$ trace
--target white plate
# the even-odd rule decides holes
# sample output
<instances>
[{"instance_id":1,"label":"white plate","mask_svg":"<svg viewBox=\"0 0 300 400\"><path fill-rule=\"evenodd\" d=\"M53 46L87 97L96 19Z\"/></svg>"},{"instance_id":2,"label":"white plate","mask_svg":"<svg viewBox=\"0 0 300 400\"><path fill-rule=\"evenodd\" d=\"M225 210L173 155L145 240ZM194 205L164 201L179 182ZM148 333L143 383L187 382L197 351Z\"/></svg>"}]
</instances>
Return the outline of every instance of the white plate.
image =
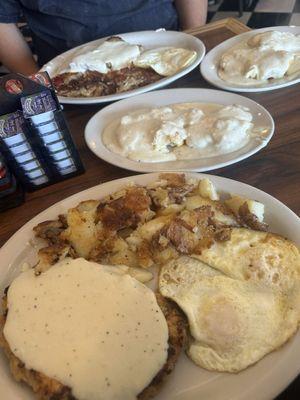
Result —
<instances>
[{"instance_id":1,"label":"white plate","mask_svg":"<svg viewBox=\"0 0 300 400\"><path fill-rule=\"evenodd\" d=\"M270 400L280 393L300 371L300 331L290 341L281 348L268 355L256 364L242 372L235 374L210 372L195 366L183 353L174 371L160 393L155 400L197 400L201 399L210 400ZM157 179L159 174L146 174L112 181L83 191L55 204L38 215L26 224L10 238L0 251L0 288L4 289L19 272L21 263L25 262L34 263L36 251L29 242L33 240L33 227L42 221L54 219L60 214L66 212L68 208L76 206L80 201L91 199L98 199L118 190L131 181L144 185ZM270 225L270 230L280 234L294 241L300 245L300 227L299 218L283 204L271 196L246 184L220 177L208 175L190 173L186 176L199 179L205 177L209 177L219 191L239 194L260 201L266 205L266 220ZM28 388L14 381L10 374L7 360L0 350L0 398L4 400L34 400L35 396Z\"/></svg>"},{"instance_id":2,"label":"white plate","mask_svg":"<svg viewBox=\"0 0 300 400\"><path fill-rule=\"evenodd\" d=\"M194 171L201 172L223 167L240 161L252 155L267 145L273 134L274 130L274 122L267 110L252 100L239 95L208 89L189 89L168 89L149 93L115 103L104 108L94 115L89 121L85 129L85 139L88 146L97 156L114 165L130 170L142 172L165 171ZM254 117L253 120L255 126L260 126L266 128L266 133L263 139L252 138L245 146L238 150L224 155L202 158L191 160L182 160L154 163L133 161L112 152L102 143L102 134L105 127L111 122L125 113L149 107L154 107L177 103L190 102L214 103L226 105L238 104L249 108Z\"/></svg>"},{"instance_id":3,"label":"white plate","mask_svg":"<svg viewBox=\"0 0 300 400\"><path fill-rule=\"evenodd\" d=\"M167 46L179 47L197 51L197 56L194 62L177 73L169 77L163 78L156 82L139 88L122 93L104 96L94 97L68 97L58 96L59 102L67 104L88 104L109 102L136 95L165 86L185 75L195 68L202 60L205 54L205 46L201 40L191 35L182 32L159 30L155 31L142 31L117 35L127 42L133 44L141 44L146 50L150 49ZM59 71L60 66L64 63L66 59L72 56L72 53L92 44L99 44L105 41L107 38L102 38L77 47L66 52L56 57L48 63L43 66L42 69L48 72L51 77L55 76Z\"/></svg>"},{"instance_id":4,"label":"white plate","mask_svg":"<svg viewBox=\"0 0 300 400\"><path fill-rule=\"evenodd\" d=\"M227 90L239 92L263 92L278 89L295 84L300 82L300 74L299 77L288 80L287 79L282 82L276 82L267 84L264 86L249 87L241 86L226 82L219 77L217 69L218 67L219 61L223 53L242 41L246 40L252 36L258 33L271 30L275 30L285 32L290 32L294 34L300 34L300 27L294 26L274 26L276 27L271 27L254 30L244 33L224 41L207 53L200 67L201 73L202 75L208 82L217 87Z\"/></svg>"}]
</instances>

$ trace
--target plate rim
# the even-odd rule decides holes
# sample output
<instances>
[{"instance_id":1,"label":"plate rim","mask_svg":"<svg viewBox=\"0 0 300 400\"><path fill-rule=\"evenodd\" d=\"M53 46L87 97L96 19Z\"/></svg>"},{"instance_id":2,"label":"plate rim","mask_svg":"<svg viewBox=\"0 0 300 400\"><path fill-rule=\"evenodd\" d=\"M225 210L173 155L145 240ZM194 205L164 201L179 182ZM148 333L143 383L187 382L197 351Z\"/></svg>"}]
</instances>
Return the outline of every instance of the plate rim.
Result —
<instances>
[{"instance_id":1,"label":"plate rim","mask_svg":"<svg viewBox=\"0 0 300 400\"><path fill-rule=\"evenodd\" d=\"M194 42L199 48L195 61L175 74L168 77L165 77L156 82L128 91L122 93L95 97L73 97L57 96L60 103L65 104L85 105L92 104L99 104L106 103L123 99L141 94L169 84L177 80L190 72L198 66L202 61L206 52L206 47L202 40L195 36L185 32L161 29L151 30L121 33L116 36L126 39L128 36L141 35L163 34L165 33L184 38L185 37ZM66 51L58 55L42 66L40 71L46 71L49 73L47 70L55 60L62 58L66 55L71 53L76 50L88 45L95 43L101 43L113 35L109 35L80 45Z\"/></svg>"},{"instance_id":2,"label":"plate rim","mask_svg":"<svg viewBox=\"0 0 300 400\"><path fill-rule=\"evenodd\" d=\"M202 88L170 88L168 89L163 89L152 92L144 93L129 99L124 99L112 104L108 105L95 113L87 122L84 129L84 136L85 142L89 149L99 158L112 165L120 167L131 171L147 173L161 171L166 171L203 172L212 171L216 169L221 168L238 163L248 158L257 153L269 144L275 132L275 122L270 112L262 105L254 100L242 95L233 93L228 93L221 90ZM173 103L172 100L176 93L194 93L199 92L199 97L201 97L201 93L214 93L217 99L218 95L227 96L234 96L248 102L254 106L259 108L268 120L270 124L268 128L270 131L266 139L259 141L257 145L247 152L224 162L219 162L212 164L211 160L219 156L207 158L210 164L208 167L203 166L197 167L182 167L172 170L166 161L165 167L160 163L138 162L116 154L106 148L102 140L103 131L99 132L101 145L100 150L105 152L100 156L96 149L91 145L90 136L92 135L90 127L95 123L101 114L113 113L116 106L124 103L138 100L143 101L144 97L159 96L163 93L170 93L170 104L177 104L177 101ZM114 155L116 157L113 163ZM185 160L179 160L183 162ZM241 149L236 150L240 151Z\"/></svg>"},{"instance_id":3,"label":"plate rim","mask_svg":"<svg viewBox=\"0 0 300 400\"><path fill-rule=\"evenodd\" d=\"M222 53L231 47L230 43L237 41L237 38L249 37L256 33L262 32L270 30L287 31L297 30L299 35L300 33L300 26L290 25L292 26L284 25L279 26L274 26L255 29L245 32L241 33L223 41L206 53L200 65L200 71L202 76L207 82L216 87L230 92L253 93L264 92L281 89L290 86L294 85L300 82L300 74L299 77L287 82L285 82L271 86L254 87L242 86L233 86L220 78L216 72L212 78L207 72L211 69L212 64L210 61L210 57L221 55L221 50L222 48Z\"/></svg>"},{"instance_id":4,"label":"plate rim","mask_svg":"<svg viewBox=\"0 0 300 400\"><path fill-rule=\"evenodd\" d=\"M91 187L73 194L53 204L28 221L4 244L0 250L0 256L12 247L12 251L14 241L28 229L32 232L30 227L43 217L43 215L58 208L65 202L71 200L78 201L91 191L98 189L100 192L102 188L113 190L117 190L122 186L132 181L143 184L148 182L142 182L145 175L151 180L157 179L160 173L156 172L147 174L135 175L105 182ZM253 389L257 400L266 400L281 393L298 374L300 371L300 367L298 362L296 362L297 366L291 372L288 368L284 370L284 375L281 368L278 364L276 370L278 377L274 383L268 372L257 382L257 386L253 385L251 388L251 393L237 393L236 400L253 400ZM189 172L184 174L189 178L194 178L199 179L207 177L211 179L220 191L227 191L227 187L226 183L235 184L239 184L239 190L248 190L253 191L253 195L260 195L267 198L267 202L275 203L276 207L280 207L292 217L296 219L297 226L300 232L300 220L295 213L284 204L274 197L267 193L259 189L245 183L224 177L213 175ZM197 400L200 388L190 388L190 389L184 398L188 400ZM8 263L5 275L9 273L10 266ZM18 256L14 253L10 257L15 259ZM291 354L298 361L298 357L295 357L295 352ZM23 241L23 250L27 244ZM118 188L110 189L110 186ZM291 341L298 333L290 339ZM98 195L101 199L101 193ZM287 344L286 342L283 347Z\"/></svg>"}]
</instances>

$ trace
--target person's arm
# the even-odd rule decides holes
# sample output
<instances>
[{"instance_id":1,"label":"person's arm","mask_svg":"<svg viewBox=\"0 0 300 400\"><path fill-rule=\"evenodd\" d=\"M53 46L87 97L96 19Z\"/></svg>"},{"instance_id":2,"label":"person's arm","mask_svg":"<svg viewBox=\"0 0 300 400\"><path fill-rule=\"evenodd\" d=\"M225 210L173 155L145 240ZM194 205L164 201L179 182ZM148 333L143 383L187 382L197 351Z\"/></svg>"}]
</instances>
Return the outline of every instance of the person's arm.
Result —
<instances>
[{"instance_id":1,"label":"person's arm","mask_svg":"<svg viewBox=\"0 0 300 400\"><path fill-rule=\"evenodd\" d=\"M38 66L35 61L27 43L26 42L18 28L14 23L0 23L0 61L9 71L21 73L25 75L29 75L38 71L39 70Z\"/></svg>"},{"instance_id":2,"label":"person's arm","mask_svg":"<svg viewBox=\"0 0 300 400\"><path fill-rule=\"evenodd\" d=\"M175 6L177 10L179 18L180 26L182 30L192 29L194 27L203 25L206 23L207 13L207 6L208 0L174 0Z\"/></svg>"}]
</instances>

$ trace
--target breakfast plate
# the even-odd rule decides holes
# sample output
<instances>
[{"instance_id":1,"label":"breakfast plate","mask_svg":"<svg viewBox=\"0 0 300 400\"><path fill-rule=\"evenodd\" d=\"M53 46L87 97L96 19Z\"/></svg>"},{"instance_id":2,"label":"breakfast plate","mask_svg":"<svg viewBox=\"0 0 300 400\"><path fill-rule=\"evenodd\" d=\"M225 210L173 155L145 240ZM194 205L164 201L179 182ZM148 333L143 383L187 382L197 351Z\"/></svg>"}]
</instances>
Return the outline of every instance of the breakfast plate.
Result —
<instances>
[{"instance_id":1,"label":"breakfast plate","mask_svg":"<svg viewBox=\"0 0 300 400\"><path fill-rule=\"evenodd\" d=\"M289 79L285 78L263 85L257 85L245 86L228 82L220 78L218 71L218 66L222 55L227 51L236 45L248 39L253 35L273 30L284 32L288 32L296 35L300 35L300 27L296 26L277 26L273 27L263 28L246 32L231 38L221 43L207 53L201 64L200 69L201 73L205 80L206 80L213 85L219 88L231 91L240 92L263 92L283 88L300 82L300 74L297 76L292 75Z\"/></svg>"},{"instance_id":2,"label":"breakfast plate","mask_svg":"<svg viewBox=\"0 0 300 400\"><path fill-rule=\"evenodd\" d=\"M131 90L120 93L96 97L74 97L58 96L60 102L67 104L84 104L105 103L136 95L165 86L185 75L195 68L200 63L204 56L205 52L205 46L201 40L191 35L182 32L168 31L161 29L156 31L145 31L121 34L118 36L130 44L142 45L146 50L162 47L177 47L191 50L196 52L196 57L192 63L173 75L160 79L153 83ZM77 52L89 46L99 45L104 42L107 38L101 38L70 50L56 57L42 67L42 71L47 71L52 78L60 72L60 67Z\"/></svg>"},{"instance_id":3,"label":"breakfast plate","mask_svg":"<svg viewBox=\"0 0 300 400\"><path fill-rule=\"evenodd\" d=\"M165 171L194 171L201 172L223 167L233 164L253 155L268 144L274 132L274 122L268 111L260 105L252 100L242 96L230 93L225 93L220 91L207 89L190 89L169 89L148 93L132 98L123 100L108 106L101 110L92 117L86 126L85 131L85 139L88 146L93 153L104 160L114 165L130 170L142 172ZM261 127L263 134L259 137L251 137L247 144L235 151L225 154L188 160L182 160L158 162L141 162L135 161L113 152L108 149L103 142L103 134L105 127L123 115L129 112L147 108L163 106L179 103L193 103L191 102L206 103L215 103L226 106L236 104L247 107L253 116L253 122L255 127Z\"/></svg>"},{"instance_id":4,"label":"breakfast plate","mask_svg":"<svg viewBox=\"0 0 300 400\"><path fill-rule=\"evenodd\" d=\"M156 399L161 400L173 399L182 400L195 400L201 398L219 400L251 400L265 400L273 398L280 393L299 372L300 340L299 331L291 340L278 350L273 352L251 367L237 374L221 373L210 372L196 366L183 354L168 381ZM60 214L77 205L80 201L103 197L123 188L127 184L133 181L137 184L144 185L158 180L159 174L155 173L144 175L134 176L105 183L78 193L55 204L38 215L26 224L7 241L0 251L0 282L2 291L20 272L20 266L25 262L34 264L38 244L34 238L32 229L38 223L56 218ZM209 178L220 193L233 193L262 202L265 206L265 220L270 226L270 230L280 234L294 241L299 245L300 231L299 218L283 204L268 194L248 185L222 177L201 174L189 173L187 177L196 179ZM0 396L6 400L33 400L35 395L26 388L13 380L10 374L7 361L1 351L0 356Z\"/></svg>"}]
</instances>

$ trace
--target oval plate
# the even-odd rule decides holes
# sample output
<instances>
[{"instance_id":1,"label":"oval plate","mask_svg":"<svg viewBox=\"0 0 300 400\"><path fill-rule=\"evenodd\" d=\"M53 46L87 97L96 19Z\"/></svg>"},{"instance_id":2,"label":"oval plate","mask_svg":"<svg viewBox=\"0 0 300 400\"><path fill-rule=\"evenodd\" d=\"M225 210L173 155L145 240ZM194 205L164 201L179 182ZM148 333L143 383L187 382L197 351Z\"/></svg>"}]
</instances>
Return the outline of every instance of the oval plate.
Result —
<instances>
[{"instance_id":1,"label":"oval plate","mask_svg":"<svg viewBox=\"0 0 300 400\"><path fill-rule=\"evenodd\" d=\"M195 68L202 60L205 54L205 46L201 40L191 35L182 32L160 30L156 31L142 31L117 35L129 43L142 45L146 50L166 46L180 47L196 51L197 56L194 62L177 73L169 77L163 78L158 81L136 89L121 93L96 97L70 97L58 96L59 102L67 104L89 104L109 102L125 98L153 90L169 84L174 81L185 75ZM108 38L102 38L77 47L66 52L56 57L42 67L42 70L48 72L50 77L52 77L59 73L60 66L66 62L66 59L71 57L74 52L87 46L96 44L99 45Z\"/></svg>"},{"instance_id":2,"label":"oval plate","mask_svg":"<svg viewBox=\"0 0 300 400\"><path fill-rule=\"evenodd\" d=\"M173 372L155 400L197 400L201 399L226 400L269 400L276 397L300 371L299 359L300 355L300 331L279 349L266 356L256 364L237 374L221 373L210 372L198 367L182 354ZM159 174L149 174L129 177L105 183L75 194L55 204L38 215L16 232L0 250L0 284L2 291L20 271L21 264L25 262L35 263L37 249L32 245L34 239L32 230L35 225L43 221L54 219L60 214L77 205L80 201L101 198L119 190L130 182L145 185L158 179ZM210 175L190 173L186 177L198 179L206 177L212 180L219 192L233 193L257 200L265 204L266 213L265 218L273 232L279 233L300 245L300 225L299 218L283 204L271 196L251 186L226 178ZM9 370L8 362L2 351L0 351L0 389L1 399L10 400L35 400L35 395L30 389L14 381Z\"/></svg>"},{"instance_id":3,"label":"oval plate","mask_svg":"<svg viewBox=\"0 0 300 400\"><path fill-rule=\"evenodd\" d=\"M260 105L252 100L242 96L215 90L207 89L168 89L149 93L115 103L104 108L94 115L89 121L85 129L85 139L88 146L94 154L106 161L114 165L130 170L142 172L165 171L194 171L201 172L215 169L230 165L249 157L267 145L273 134L274 130L274 122L268 111ZM260 139L252 138L245 146L238 150L224 155L202 158L191 160L182 160L154 163L134 161L120 155L114 153L107 149L102 140L102 134L104 129L108 124L126 113L145 108L163 106L183 102L190 102L213 103L224 105L238 104L249 108L254 117L253 121L255 125L265 128L264 139Z\"/></svg>"},{"instance_id":4,"label":"oval plate","mask_svg":"<svg viewBox=\"0 0 300 400\"><path fill-rule=\"evenodd\" d=\"M300 82L300 72L298 77L290 80L283 80L285 81L271 83L264 86L241 86L232 84L225 81L220 78L217 70L220 59L224 52L225 52L242 41L246 40L255 34L271 30L275 30L285 32L290 32L294 34L300 34L300 27L292 26L277 26L271 27L249 31L224 41L207 53L200 67L201 73L205 80L206 80L213 85L219 88L231 91L240 92L263 92L283 88Z\"/></svg>"}]
</instances>

